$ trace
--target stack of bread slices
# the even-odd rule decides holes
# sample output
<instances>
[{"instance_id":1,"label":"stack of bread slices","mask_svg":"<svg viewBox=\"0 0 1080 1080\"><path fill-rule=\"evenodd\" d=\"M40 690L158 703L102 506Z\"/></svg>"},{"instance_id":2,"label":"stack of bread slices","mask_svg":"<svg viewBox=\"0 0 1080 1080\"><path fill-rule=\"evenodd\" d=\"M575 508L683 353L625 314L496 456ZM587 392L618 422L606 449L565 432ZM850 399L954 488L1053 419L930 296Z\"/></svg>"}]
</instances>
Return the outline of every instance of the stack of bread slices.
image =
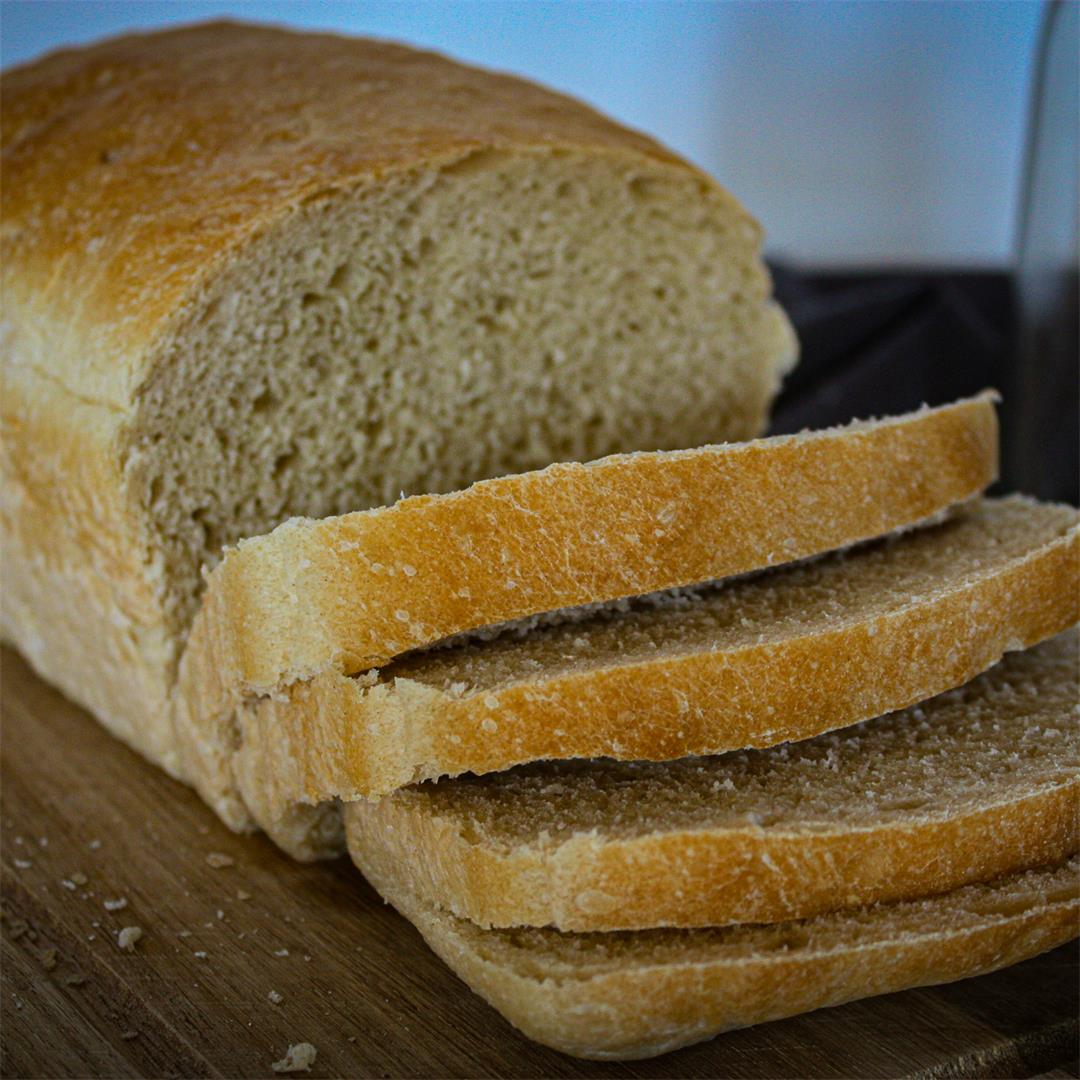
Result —
<instances>
[{"instance_id":1,"label":"stack of bread slices","mask_svg":"<svg viewBox=\"0 0 1080 1080\"><path fill-rule=\"evenodd\" d=\"M232 828L261 829L302 860L348 853L461 977L529 1036L578 1056L639 1058L745 1025L876 993L977 974L1047 950L1076 933L1078 521L1073 508L982 495L996 477L998 436L993 394L888 419L755 441L796 345L768 284L757 224L724 189L661 146L556 93L395 45L218 23L101 43L5 73L3 104L3 634L46 676L149 758L193 785Z\"/></svg>"},{"instance_id":2,"label":"stack of bread slices","mask_svg":"<svg viewBox=\"0 0 1080 1080\"><path fill-rule=\"evenodd\" d=\"M567 1052L592 1057L648 1056L737 1027L867 995L984 972L1055 946L1075 933L1078 909L1077 637L1080 530L1075 510L1019 497L979 499L997 464L993 398L986 396L871 424L683 452L633 455L484 482L454 495L401 500L394 507L319 521L294 521L229 553L210 578L179 674L189 768L204 796L237 826L253 821L302 859L336 853L344 836L353 860L459 975L530 1036Z\"/></svg>"}]
</instances>

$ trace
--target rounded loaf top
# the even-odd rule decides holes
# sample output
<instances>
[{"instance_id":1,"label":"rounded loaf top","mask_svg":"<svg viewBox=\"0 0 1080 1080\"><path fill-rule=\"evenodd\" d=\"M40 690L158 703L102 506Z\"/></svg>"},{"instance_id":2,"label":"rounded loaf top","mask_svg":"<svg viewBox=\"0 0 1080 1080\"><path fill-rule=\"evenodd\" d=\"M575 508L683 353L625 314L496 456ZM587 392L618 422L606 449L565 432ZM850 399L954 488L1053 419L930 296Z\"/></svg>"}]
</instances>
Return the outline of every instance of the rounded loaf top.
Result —
<instances>
[{"instance_id":1,"label":"rounded loaf top","mask_svg":"<svg viewBox=\"0 0 1080 1080\"><path fill-rule=\"evenodd\" d=\"M645 136L625 129L577 101L517 78L468 67L436 54L378 41L223 22L106 40L88 47L59 51L5 73L3 100L3 252L5 287L22 306L46 312L54 326L58 307L67 308L80 333L121 334L111 354L136 353L211 267L247 236L303 203L402 169L444 166L487 148L607 152L690 171L691 167ZM701 176L714 195L721 189Z\"/></svg>"}]
</instances>

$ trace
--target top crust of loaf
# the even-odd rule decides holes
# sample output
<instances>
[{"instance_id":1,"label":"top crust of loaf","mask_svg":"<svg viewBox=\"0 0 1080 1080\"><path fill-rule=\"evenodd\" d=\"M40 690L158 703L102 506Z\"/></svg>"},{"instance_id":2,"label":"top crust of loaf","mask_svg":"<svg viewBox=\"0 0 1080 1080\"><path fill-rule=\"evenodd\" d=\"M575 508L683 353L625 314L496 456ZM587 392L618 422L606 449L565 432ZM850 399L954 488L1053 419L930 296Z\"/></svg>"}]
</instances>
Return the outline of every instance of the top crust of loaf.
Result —
<instances>
[{"instance_id":1,"label":"top crust of loaf","mask_svg":"<svg viewBox=\"0 0 1080 1080\"><path fill-rule=\"evenodd\" d=\"M442 56L382 42L221 22L108 40L90 47L62 51L5 72L2 107L3 213L2 255L5 304L18 303L36 346L26 350L45 368L65 356L63 378L74 395L114 408L128 408L152 361L152 346L198 297L201 284L242 244L302 206L413 168L455 164L490 149L542 153L581 151L627 159L698 178L703 189L758 228L736 201L715 182L643 135L622 128L581 103L523 80L463 66Z\"/></svg>"}]
</instances>

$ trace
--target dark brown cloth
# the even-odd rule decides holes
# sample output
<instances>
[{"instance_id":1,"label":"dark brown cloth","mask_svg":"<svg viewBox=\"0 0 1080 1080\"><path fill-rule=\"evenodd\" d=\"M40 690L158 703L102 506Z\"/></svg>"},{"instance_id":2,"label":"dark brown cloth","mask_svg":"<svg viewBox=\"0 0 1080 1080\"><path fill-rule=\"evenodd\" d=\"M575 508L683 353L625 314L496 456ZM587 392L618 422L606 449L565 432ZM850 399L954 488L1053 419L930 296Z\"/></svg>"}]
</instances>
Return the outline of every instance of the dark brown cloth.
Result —
<instances>
[{"instance_id":1,"label":"dark brown cloth","mask_svg":"<svg viewBox=\"0 0 1080 1080\"><path fill-rule=\"evenodd\" d=\"M800 271L773 265L777 295L794 322L802 345L802 361L786 382L774 412L772 431L782 433L846 422L853 417L878 416L910 410L924 403L935 405L994 386L1005 396L1001 409L1003 444L1002 480L995 491L1022 490L1041 497L1074 502L1078 501L1077 360L1074 339L1033 355L1024 346L1010 274L995 272L893 272L848 274ZM1039 365L1034 378L1021 379L1023 363ZM1018 443L1013 433L1035 431Z\"/></svg>"}]
</instances>

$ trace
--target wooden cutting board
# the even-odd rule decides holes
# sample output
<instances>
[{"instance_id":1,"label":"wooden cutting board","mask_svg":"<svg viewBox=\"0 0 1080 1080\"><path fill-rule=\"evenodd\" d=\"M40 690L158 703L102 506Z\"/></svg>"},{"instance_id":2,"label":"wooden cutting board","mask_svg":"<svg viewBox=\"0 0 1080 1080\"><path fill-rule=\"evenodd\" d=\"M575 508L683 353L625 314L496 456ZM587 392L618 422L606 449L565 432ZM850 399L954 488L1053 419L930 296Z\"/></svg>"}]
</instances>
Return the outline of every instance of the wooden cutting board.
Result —
<instances>
[{"instance_id":1,"label":"wooden cutting board","mask_svg":"<svg viewBox=\"0 0 1080 1080\"><path fill-rule=\"evenodd\" d=\"M1078 968L1075 944L982 979L882 997L727 1035L645 1063L591 1063L574 1060L528 1042L453 976L428 950L410 924L385 905L346 862L301 867L261 837L234 837L195 796L107 735L88 716L34 676L16 654L2 654L2 1020L2 1076L264 1076L290 1043L311 1042L319 1052L311 1076L811 1077L1076 1075ZM119 950L115 934L128 925L144 931L133 954ZM106 911L103 902L123 899L122 910Z\"/></svg>"}]
</instances>

